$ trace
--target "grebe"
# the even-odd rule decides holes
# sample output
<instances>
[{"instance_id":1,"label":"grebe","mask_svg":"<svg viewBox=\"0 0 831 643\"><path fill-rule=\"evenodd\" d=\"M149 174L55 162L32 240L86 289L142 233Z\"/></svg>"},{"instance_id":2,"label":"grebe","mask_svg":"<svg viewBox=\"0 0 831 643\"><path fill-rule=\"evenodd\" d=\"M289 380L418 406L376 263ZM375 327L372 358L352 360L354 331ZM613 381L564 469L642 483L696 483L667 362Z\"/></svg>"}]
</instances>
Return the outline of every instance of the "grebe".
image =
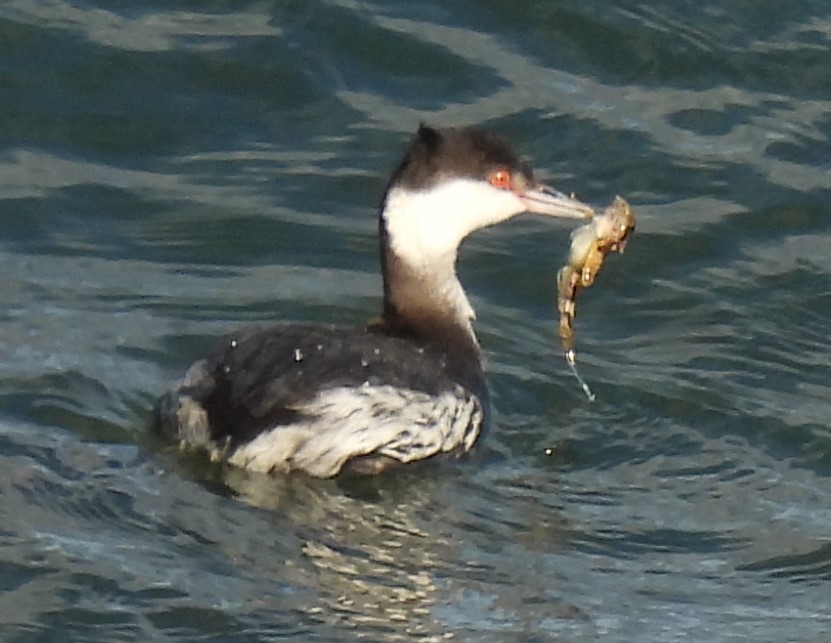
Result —
<instances>
[{"instance_id":1,"label":"grebe","mask_svg":"<svg viewBox=\"0 0 831 643\"><path fill-rule=\"evenodd\" d=\"M265 473L300 471L323 479L346 472L368 474L442 454L458 456L472 449L488 416L488 393L479 347L472 325L474 313L454 269L460 244L471 232L509 219L523 212L579 219L591 218L595 212L586 204L533 181L532 171L499 136L474 128L437 129L421 125L389 182L380 205L379 229L383 290L383 312L363 330L289 324L231 334L214 354L195 363L173 389L160 399L155 414L155 430L185 447L205 448L214 460Z\"/></svg>"}]
</instances>

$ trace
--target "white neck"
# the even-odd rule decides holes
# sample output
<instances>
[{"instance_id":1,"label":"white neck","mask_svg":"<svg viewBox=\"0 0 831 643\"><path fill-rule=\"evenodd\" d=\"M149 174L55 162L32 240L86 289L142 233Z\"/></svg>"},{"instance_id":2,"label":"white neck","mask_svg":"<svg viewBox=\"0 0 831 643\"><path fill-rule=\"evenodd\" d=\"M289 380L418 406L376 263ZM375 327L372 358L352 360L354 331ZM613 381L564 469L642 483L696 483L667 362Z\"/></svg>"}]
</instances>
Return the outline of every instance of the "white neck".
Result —
<instances>
[{"instance_id":1,"label":"white neck","mask_svg":"<svg viewBox=\"0 0 831 643\"><path fill-rule=\"evenodd\" d=\"M433 188L418 191L397 187L388 192L383 212L389 243L388 267L392 302L400 313L451 318L475 340L471 323L475 314L456 275L455 264L459 246L466 236L476 230L498 223L524 211L524 205L513 192L494 188L484 181L461 178L446 181Z\"/></svg>"}]
</instances>

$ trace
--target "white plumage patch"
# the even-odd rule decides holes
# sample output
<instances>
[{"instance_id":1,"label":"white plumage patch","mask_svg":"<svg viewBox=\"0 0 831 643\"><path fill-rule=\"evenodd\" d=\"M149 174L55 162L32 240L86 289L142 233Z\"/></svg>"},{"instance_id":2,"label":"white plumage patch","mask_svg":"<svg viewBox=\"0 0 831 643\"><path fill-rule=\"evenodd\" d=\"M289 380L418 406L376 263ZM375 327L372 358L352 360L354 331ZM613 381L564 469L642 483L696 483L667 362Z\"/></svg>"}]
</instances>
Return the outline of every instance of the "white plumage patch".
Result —
<instances>
[{"instance_id":1,"label":"white plumage patch","mask_svg":"<svg viewBox=\"0 0 831 643\"><path fill-rule=\"evenodd\" d=\"M501 222L523 212L526 207L513 191L497 189L484 181L470 178L456 178L447 180L432 188L424 190L410 190L398 187L391 189L387 196L383 212L391 250L422 284L429 284L431 296L453 314L462 327L468 327L475 314L456 275L455 266L459 244L473 231Z\"/></svg>"},{"instance_id":2,"label":"white plumage patch","mask_svg":"<svg viewBox=\"0 0 831 643\"><path fill-rule=\"evenodd\" d=\"M413 266L421 265L428 269L432 268L435 262L443 257L451 257L455 260L457 250L464 238L474 231L506 220L525 211L525 206L519 196L509 190L495 188L485 181L471 178L455 178L444 181L427 190L410 190L398 187L393 188L387 196L384 212L391 244L396 254Z\"/></svg>"},{"instance_id":3,"label":"white plumage patch","mask_svg":"<svg viewBox=\"0 0 831 643\"><path fill-rule=\"evenodd\" d=\"M228 459L231 464L262 472L300 470L317 477L330 477L336 475L347 461L353 457L370 454L383 455L405 463L456 450L466 451L472 448L479 435L485 413L480 401L460 387L437 396L390 386L364 386L356 388L344 387L324 391L311 401L297 408L301 413L308 414L311 419L288 426L277 426L236 449Z\"/></svg>"}]
</instances>

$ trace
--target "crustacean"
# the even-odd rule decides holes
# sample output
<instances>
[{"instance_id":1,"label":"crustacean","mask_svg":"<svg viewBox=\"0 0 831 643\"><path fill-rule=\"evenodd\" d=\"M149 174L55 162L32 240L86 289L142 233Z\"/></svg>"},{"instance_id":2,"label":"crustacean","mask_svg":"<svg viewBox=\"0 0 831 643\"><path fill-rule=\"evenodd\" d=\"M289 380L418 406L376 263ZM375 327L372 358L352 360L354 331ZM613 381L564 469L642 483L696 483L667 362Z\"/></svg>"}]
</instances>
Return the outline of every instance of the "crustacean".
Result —
<instances>
[{"instance_id":1,"label":"crustacean","mask_svg":"<svg viewBox=\"0 0 831 643\"><path fill-rule=\"evenodd\" d=\"M589 287L593 284L607 254L611 252L623 252L628 239L635 227L635 215L627 201L618 196L602 213L594 216L590 222L572 232L567 263L560 270L557 277L558 289L559 333L567 362L589 399L594 400L595 396L577 371L574 336L575 300L580 289Z\"/></svg>"}]
</instances>

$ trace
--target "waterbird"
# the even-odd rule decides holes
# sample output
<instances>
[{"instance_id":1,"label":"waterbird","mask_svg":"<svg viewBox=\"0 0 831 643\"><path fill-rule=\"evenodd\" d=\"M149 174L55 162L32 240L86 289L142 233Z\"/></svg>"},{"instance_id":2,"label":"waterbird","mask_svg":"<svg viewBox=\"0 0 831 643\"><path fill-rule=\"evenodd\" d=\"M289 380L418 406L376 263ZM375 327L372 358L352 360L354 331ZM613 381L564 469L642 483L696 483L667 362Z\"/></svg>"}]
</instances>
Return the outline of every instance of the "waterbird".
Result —
<instances>
[{"instance_id":1,"label":"waterbird","mask_svg":"<svg viewBox=\"0 0 831 643\"><path fill-rule=\"evenodd\" d=\"M474 311L455 273L459 245L469 234L526 212L575 219L591 219L595 211L587 204L534 180L532 170L500 135L475 127L437 128L421 124L388 182L379 209L380 258L383 281L383 306L380 316L361 328L286 323L232 332L213 353L192 365L181 380L157 402L154 417L155 431L185 448L205 449L213 460L269 474L299 472L322 479L344 474L376 474L406 463L466 455L474 447L489 417L489 397L479 344L473 329Z\"/></svg>"}]
</instances>

